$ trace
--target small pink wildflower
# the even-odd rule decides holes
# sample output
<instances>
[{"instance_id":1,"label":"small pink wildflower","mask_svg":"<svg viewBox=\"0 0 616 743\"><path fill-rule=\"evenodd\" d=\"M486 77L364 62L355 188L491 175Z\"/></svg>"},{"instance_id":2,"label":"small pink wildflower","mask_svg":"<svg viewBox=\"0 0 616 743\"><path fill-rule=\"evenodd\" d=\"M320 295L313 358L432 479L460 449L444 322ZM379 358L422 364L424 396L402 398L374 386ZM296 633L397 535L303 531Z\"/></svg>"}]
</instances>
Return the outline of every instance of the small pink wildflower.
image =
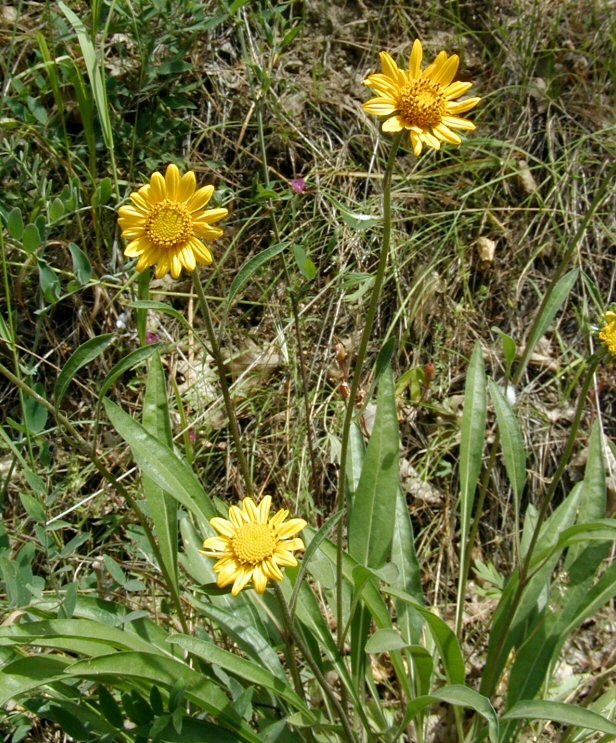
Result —
<instances>
[{"instance_id":1,"label":"small pink wildflower","mask_svg":"<svg viewBox=\"0 0 616 743\"><path fill-rule=\"evenodd\" d=\"M306 181L302 178L298 178L290 180L290 185L293 191L298 194L303 194L306 189Z\"/></svg>"}]
</instances>

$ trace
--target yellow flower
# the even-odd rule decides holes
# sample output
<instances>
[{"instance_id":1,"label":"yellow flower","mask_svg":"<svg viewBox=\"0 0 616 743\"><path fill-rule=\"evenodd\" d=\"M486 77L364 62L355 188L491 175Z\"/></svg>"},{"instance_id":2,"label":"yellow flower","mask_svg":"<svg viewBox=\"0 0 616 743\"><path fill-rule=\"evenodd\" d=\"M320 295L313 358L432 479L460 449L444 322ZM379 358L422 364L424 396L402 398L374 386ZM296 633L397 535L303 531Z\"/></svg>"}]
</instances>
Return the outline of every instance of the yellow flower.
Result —
<instances>
[{"instance_id":1,"label":"yellow flower","mask_svg":"<svg viewBox=\"0 0 616 743\"><path fill-rule=\"evenodd\" d=\"M606 324L599 334L599 337L608 350L610 354L616 356L616 312L607 311L604 318Z\"/></svg>"},{"instance_id":2,"label":"yellow flower","mask_svg":"<svg viewBox=\"0 0 616 743\"><path fill-rule=\"evenodd\" d=\"M196 189L196 177L192 170L181 176L175 164L169 164L164 177L156 171L152 176L149 183L130 195L132 204L119 208L121 235L129 242L124 253L130 257L139 257L136 267L138 271L143 271L150 266L156 266L155 278L161 278L170 272L174 279L179 278L183 266L188 271L193 272L197 263L207 265L212 263L212 254L201 239L212 240L221 236L224 231L212 225L229 214L226 208L205 209L215 190L211 185Z\"/></svg>"},{"instance_id":3,"label":"yellow flower","mask_svg":"<svg viewBox=\"0 0 616 743\"><path fill-rule=\"evenodd\" d=\"M422 72L421 67L423 53L421 41L415 40L412 50L408 71L400 69L387 52L380 53L383 74L372 74L364 81L365 85L375 90L379 95L363 104L364 110L370 114L388 117L383 123L383 131L388 132L410 131L410 138L415 155L420 156L423 144L438 150L443 142L458 145L462 140L454 130L475 130L473 122L457 116L474 108L481 99L477 97L454 102L472 87L472 82L452 82L458 68L459 59L457 55L448 56L445 51L441 51L434 62Z\"/></svg>"},{"instance_id":4,"label":"yellow flower","mask_svg":"<svg viewBox=\"0 0 616 743\"><path fill-rule=\"evenodd\" d=\"M284 508L269 519L271 496L265 496L257 506L250 497L244 498L240 507L234 505L229 508L229 520L217 517L209 521L221 536L207 538L203 544L202 555L218 559L213 570L218 574L217 583L220 588L233 584L231 594L236 596L252 581L256 591L261 594L265 592L268 580L282 581L284 576L279 568L287 566L297 566L297 561L292 552L305 549L301 538L292 538L306 526L306 521L298 518L285 521L290 513Z\"/></svg>"}]
</instances>

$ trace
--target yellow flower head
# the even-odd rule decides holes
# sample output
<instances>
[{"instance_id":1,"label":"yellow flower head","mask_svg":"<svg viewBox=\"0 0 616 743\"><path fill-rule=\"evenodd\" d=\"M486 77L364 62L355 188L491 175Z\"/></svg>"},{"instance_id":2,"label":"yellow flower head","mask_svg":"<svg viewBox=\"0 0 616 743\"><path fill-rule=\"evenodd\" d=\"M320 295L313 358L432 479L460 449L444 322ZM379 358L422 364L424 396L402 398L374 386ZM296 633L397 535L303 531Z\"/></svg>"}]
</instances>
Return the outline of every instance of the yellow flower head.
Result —
<instances>
[{"instance_id":1,"label":"yellow flower head","mask_svg":"<svg viewBox=\"0 0 616 743\"><path fill-rule=\"evenodd\" d=\"M383 74L372 74L363 83L377 92L379 96L366 102L363 107L367 113L387 117L382 126L384 132L397 132L408 130L415 155L419 156L424 144L438 150L443 142L459 145L462 140L454 130L475 130L473 122L457 116L474 108L481 99L477 97L454 102L472 87L472 82L452 82L459 65L458 55L448 56L444 50L440 52L433 63L422 72L421 67L423 53L421 41L415 40L412 50L408 71L400 69L387 52L380 53Z\"/></svg>"},{"instance_id":2,"label":"yellow flower head","mask_svg":"<svg viewBox=\"0 0 616 743\"><path fill-rule=\"evenodd\" d=\"M132 204L119 208L119 224L122 230L122 236L129 242L124 253L130 257L139 257L136 268L140 272L151 266L156 266L155 278L161 278L170 272L174 279L179 278L183 266L188 271L193 272L197 263L207 265L212 263L212 254L201 239L212 240L221 236L223 231L213 225L229 213L225 208L205 209L215 190L211 185L196 190L196 176L192 170L181 176L175 164L169 164L164 177L156 171L152 176L149 183L130 195Z\"/></svg>"},{"instance_id":3,"label":"yellow flower head","mask_svg":"<svg viewBox=\"0 0 616 743\"><path fill-rule=\"evenodd\" d=\"M609 311L605 313L605 325L599 334L599 337L611 355L616 356L616 312Z\"/></svg>"},{"instance_id":4,"label":"yellow flower head","mask_svg":"<svg viewBox=\"0 0 616 743\"><path fill-rule=\"evenodd\" d=\"M213 568L217 575L217 586L223 587L233 584L231 594L237 596L252 579L256 592L261 594L265 592L268 580L282 581L284 576L280 568L298 565L292 552L305 549L301 538L292 538L306 526L306 521L298 518L285 521L290 513L283 508L270 518L271 496L265 496L257 506L250 497L244 498L239 507L234 505L229 508L229 520L217 517L209 521L221 536L207 538L203 544L202 554L219 560Z\"/></svg>"}]
</instances>

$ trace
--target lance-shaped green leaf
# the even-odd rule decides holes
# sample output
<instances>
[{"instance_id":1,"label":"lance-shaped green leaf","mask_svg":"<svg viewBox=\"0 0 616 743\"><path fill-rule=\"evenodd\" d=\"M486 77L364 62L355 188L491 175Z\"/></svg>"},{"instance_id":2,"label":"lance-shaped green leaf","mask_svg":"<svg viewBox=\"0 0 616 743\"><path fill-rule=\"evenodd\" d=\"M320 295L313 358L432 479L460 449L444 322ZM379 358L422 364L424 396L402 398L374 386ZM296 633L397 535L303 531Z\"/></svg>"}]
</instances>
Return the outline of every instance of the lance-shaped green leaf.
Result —
<instances>
[{"instance_id":1,"label":"lance-shaped green leaf","mask_svg":"<svg viewBox=\"0 0 616 743\"><path fill-rule=\"evenodd\" d=\"M143 475L143 484L144 492L156 531L162 560L170 579L178 590L177 556L178 542L177 501L150 477L144 468ZM167 399L165 378L160 358L158 353L150 362L143 405L143 427L172 452L173 443Z\"/></svg>"},{"instance_id":2,"label":"lance-shaped green leaf","mask_svg":"<svg viewBox=\"0 0 616 743\"><path fill-rule=\"evenodd\" d=\"M200 521L208 520L216 516L216 511L190 467L176 456L168 447L153 436L141 425L110 400L106 398L103 405L113 426L128 444L139 467L164 490L170 494Z\"/></svg>"},{"instance_id":3,"label":"lance-shaped green leaf","mask_svg":"<svg viewBox=\"0 0 616 743\"><path fill-rule=\"evenodd\" d=\"M71 382L79 370L102 354L107 347L114 341L114 333L106 334L90 339L77 348L69 358L63 368L59 375L55 385L53 395L56 407L58 408Z\"/></svg>"},{"instance_id":4,"label":"lance-shaped green leaf","mask_svg":"<svg viewBox=\"0 0 616 743\"><path fill-rule=\"evenodd\" d=\"M393 375L390 368L383 373L378 389L376 419L365 455L358 487L353 498L349 524L349 550L352 557L359 563L372 568L380 568L389 556L394 530L394 515L399 484L399 436Z\"/></svg>"},{"instance_id":5,"label":"lance-shaped green leaf","mask_svg":"<svg viewBox=\"0 0 616 743\"><path fill-rule=\"evenodd\" d=\"M521 719L535 720L540 719L555 721L559 723L603 733L612 736L616 736L616 724L601 715L584 708L560 702L541 700L530 700L519 702L502 716L502 720Z\"/></svg>"}]
</instances>

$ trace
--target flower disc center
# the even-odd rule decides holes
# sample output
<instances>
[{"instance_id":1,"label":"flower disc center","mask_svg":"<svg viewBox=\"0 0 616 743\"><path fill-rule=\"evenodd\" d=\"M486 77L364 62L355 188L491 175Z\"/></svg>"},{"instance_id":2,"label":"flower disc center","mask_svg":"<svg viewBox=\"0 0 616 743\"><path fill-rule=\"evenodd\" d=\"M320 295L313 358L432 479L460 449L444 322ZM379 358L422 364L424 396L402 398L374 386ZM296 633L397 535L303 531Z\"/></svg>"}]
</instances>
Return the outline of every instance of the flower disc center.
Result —
<instances>
[{"instance_id":1,"label":"flower disc center","mask_svg":"<svg viewBox=\"0 0 616 743\"><path fill-rule=\"evenodd\" d=\"M439 84L429 80L415 80L402 87L398 96L398 107L400 115L405 124L422 128L433 127L440 123L446 110L446 101L442 93L442 88Z\"/></svg>"},{"instance_id":2,"label":"flower disc center","mask_svg":"<svg viewBox=\"0 0 616 743\"><path fill-rule=\"evenodd\" d=\"M276 540L272 530L269 525L265 524L250 523L244 525L238 529L232 540L232 545L233 551L240 562L245 563L256 564L273 555L276 545Z\"/></svg>"},{"instance_id":3,"label":"flower disc center","mask_svg":"<svg viewBox=\"0 0 616 743\"><path fill-rule=\"evenodd\" d=\"M188 241L193 235L192 221L190 213L184 204L165 199L153 207L148 216L145 228L148 237L154 245L160 248L171 248Z\"/></svg>"}]
</instances>

